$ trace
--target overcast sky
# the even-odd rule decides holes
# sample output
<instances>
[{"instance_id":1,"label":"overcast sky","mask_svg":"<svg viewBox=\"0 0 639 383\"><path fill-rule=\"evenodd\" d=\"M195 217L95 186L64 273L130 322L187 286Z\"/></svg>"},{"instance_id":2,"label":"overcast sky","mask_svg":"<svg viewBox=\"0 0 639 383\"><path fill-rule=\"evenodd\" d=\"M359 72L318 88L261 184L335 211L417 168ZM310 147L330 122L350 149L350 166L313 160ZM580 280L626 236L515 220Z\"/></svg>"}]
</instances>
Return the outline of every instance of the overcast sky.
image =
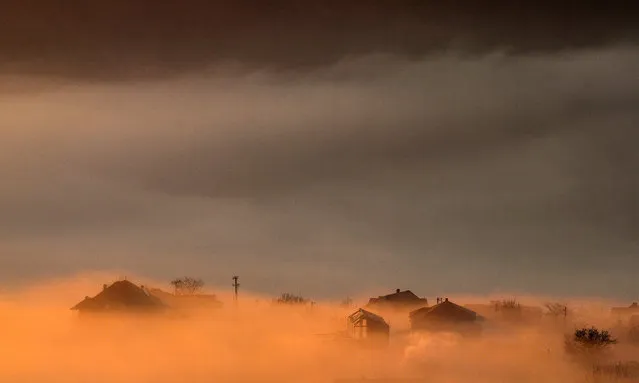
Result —
<instances>
[{"instance_id":1,"label":"overcast sky","mask_svg":"<svg viewBox=\"0 0 639 383\"><path fill-rule=\"evenodd\" d=\"M185 274L203 277L211 285L228 286L232 274L240 274L244 288L271 294L289 291L319 298L406 287L422 295L508 291L538 294L599 295L630 299L639 297L636 273L639 262L639 49L630 11L609 7L491 6L442 6L405 0L345 6L331 1L314 1L305 9L286 2L259 10L247 6L195 1L141 8L122 1L70 2L66 8L10 0L0 19L0 218L0 280L24 282L94 270L121 270L163 280Z\"/></svg>"}]
</instances>

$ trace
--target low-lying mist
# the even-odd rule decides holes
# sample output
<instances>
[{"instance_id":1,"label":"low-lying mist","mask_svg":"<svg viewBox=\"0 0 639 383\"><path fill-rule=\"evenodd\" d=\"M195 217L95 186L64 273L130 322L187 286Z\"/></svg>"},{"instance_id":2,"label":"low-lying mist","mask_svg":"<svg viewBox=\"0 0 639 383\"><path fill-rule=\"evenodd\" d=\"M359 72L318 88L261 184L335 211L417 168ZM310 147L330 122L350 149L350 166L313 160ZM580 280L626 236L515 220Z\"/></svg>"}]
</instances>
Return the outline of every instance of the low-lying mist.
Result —
<instances>
[{"instance_id":1,"label":"low-lying mist","mask_svg":"<svg viewBox=\"0 0 639 383\"><path fill-rule=\"evenodd\" d=\"M563 351L564 334L572 332L577 324L611 324L608 318L594 310L582 315L575 323L555 320L534 325L506 325L488 320L480 337L464 338L451 333L411 334L401 316L387 317L391 326L390 344L387 348L367 349L330 335L345 330L347 315L365 302L358 301L350 309L330 302L319 302L312 306L277 305L268 297L242 292L236 307L229 292L218 294L224 305L221 309L186 316L166 314L150 316L115 315L101 316L82 316L68 309L87 295L96 293L102 280L94 277L77 277L34 285L0 295L0 320L3 336L0 351L0 381L7 382L331 382L336 379L375 378L411 378L431 382L582 382L589 372L566 358ZM619 359L628 360L638 349L620 346Z\"/></svg>"}]
</instances>

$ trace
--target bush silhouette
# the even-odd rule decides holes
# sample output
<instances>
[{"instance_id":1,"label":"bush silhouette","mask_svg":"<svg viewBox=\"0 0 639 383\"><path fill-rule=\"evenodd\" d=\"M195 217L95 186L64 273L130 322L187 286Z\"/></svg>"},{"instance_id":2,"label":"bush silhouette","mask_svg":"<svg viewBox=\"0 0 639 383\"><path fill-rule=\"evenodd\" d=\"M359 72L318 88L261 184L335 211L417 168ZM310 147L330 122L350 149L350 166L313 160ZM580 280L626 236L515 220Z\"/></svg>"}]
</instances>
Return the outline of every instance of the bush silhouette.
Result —
<instances>
[{"instance_id":1,"label":"bush silhouette","mask_svg":"<svg viewBox=\"0 0 639 383\"><path fill-rule=\"evenodd\" d=\"M283 293L280 297L275 300L276 303L281 304L305 304L309 302L309 300L300 296L288 293Z\"/></svg>"},{"instance_id":2,"label":"bush silhouette","mask_svg":"<svg viewBox=\"0 0 639 383\"><path fill-rule=\"evenodd\" d=\"M565 345L567 353L577 356L586 357L598 357L612 345L616 344L617 340L606 330L600 330L594 327L577 329L572 336L566 338Z\"/></svg>"},{"instance_id":3,"label":"bush silhouette","mask_svg":"<svg viewBox=\"0 0 639 383\"><path fill-rule=\"evenodd\" d=\"M521 311L522 308L520 303L515 299L503 299L505 300L491 302L495 310L497 311L516 312Z\"/></svg>"}]
</instances>

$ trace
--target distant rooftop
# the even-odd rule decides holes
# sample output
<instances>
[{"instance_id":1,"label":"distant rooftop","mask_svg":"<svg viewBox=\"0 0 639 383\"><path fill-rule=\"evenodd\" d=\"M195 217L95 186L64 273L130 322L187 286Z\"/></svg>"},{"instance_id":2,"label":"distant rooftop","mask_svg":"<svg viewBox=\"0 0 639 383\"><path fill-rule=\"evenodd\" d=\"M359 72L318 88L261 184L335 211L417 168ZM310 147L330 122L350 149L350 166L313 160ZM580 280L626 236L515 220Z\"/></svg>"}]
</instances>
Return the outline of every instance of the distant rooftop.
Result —
<instances>
[{"instance_id":1,"label":"distant rooftop","mask_svg":"<svg viewBox=\"0 0 639 383\"><path fill-rule=\"evenodd\" d=\"M160 299L148 293L142 286L138 286L127 280L121 280L110 285L104 285L102 291L94 297L88 297L71 308L71 310L84 311L102 311L117 310L140 309L159 309L165 307Z\"/></svg>"},{"instance_id":2,"label":"distant rooftop","mask_svg":"<svg viewBox=\"0 0 639 383\"><path fill-rule=\"evenodd\" d=\"M419 317L424 318L452 319L452 318L460 320L468 320L472 321L482 319L477 313L469 309L454 303L445 298L445 300L435 306L429 307L425 307L412 311L409 315L411 319Z\"/></svg>"},{"instance_id":3,"label":"distant rooftop","mask_svg":"<svg viewBox=\"0 0 639 383\"><path fill-rule=\"evenodd\" d=\"M402 291L398 289L393 293L383 296L379 296L376 298L370 298L367 306L386 305L399 306L427 305L428 300L424 298L420 298L411 291L407 290Z\"/></svg>"}]
</instances>

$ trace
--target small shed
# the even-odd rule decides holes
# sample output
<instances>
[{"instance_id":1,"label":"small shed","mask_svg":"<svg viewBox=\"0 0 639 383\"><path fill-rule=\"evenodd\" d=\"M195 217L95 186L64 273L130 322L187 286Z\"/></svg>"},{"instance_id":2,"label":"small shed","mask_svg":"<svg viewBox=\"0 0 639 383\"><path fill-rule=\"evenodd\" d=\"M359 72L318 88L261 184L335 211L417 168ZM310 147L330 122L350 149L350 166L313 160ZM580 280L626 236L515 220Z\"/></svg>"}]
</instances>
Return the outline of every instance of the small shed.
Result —
<instances>
[{"instance_id":1,"label":"small shed","mask_svg":"<svg viewBox=\"0 0 639 383\"><path fill-rule=\"evenodd\" d=\"M450 301L446 298L440 303L431 307L424 307L411 312L409 315L412 331L456 331L460 332L469 331L475 331L479 329L478 322L484 319L476 314L474 311L456 304Z\"/></svg>"},{"instance_id":2,"label":"small shed","mask_svg":"<svg viewBox=\"0 0 639 383\"><path fill-rule=\"evenodd\" d=\"M348 334L353 338L359 340L376 343L387 344L389 340L390 327L386 321L380 316L364 309L360 308L352 314L348 316L347 320L348 324Z\"/></svg>"}]
</instances>

